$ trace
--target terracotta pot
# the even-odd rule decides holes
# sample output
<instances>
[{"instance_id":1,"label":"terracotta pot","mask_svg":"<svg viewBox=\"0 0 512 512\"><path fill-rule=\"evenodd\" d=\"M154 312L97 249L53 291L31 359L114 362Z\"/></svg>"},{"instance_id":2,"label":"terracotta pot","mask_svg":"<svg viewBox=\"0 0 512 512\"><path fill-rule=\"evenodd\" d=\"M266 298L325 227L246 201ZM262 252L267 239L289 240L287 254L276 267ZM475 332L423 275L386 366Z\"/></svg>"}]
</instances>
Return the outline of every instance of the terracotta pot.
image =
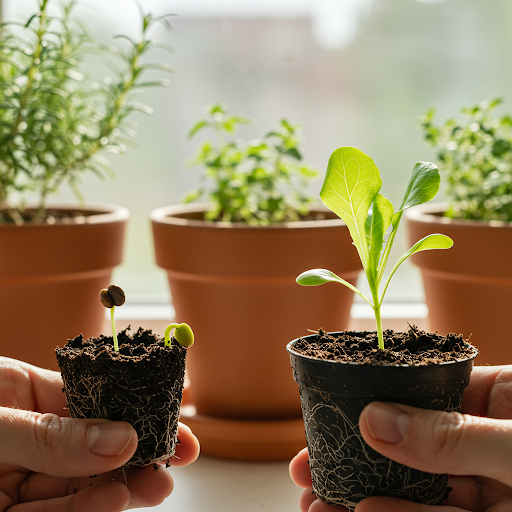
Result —
<instances>
[{"instance_id":1,"label":"terracotta pot","mask_svg":"<svg viewBox=\"0 0 512 512\"><path fill-rule=\"evenodd\" d=\"M300 354L293 348L299 340L294 340L287 345L295 379L299 386L303 410L313 488L316 495L328 504L341 505L353 510L359 501L370 496L388 496L426 504L437 505L446 498L447 492L448 475L427 473L407 467L381 455L366 444L359 431L359 417L364 407L374 401L396 402L422 408L449 411L460 411L464 388L468 385L476 351L473 347L466 345L469 354L459 360L427 365L376 365L320 359ZM316 341L316 335L303 338L307 340ZM345 333L330 333L342 338ZM357 335L367 333L351 333Z\"/></svg>"},{"instance_id":2,"label":"terracotta pot","mask_svg":"<svg viewBox=\"0 0 512 512\"><path fill-rule=\"evenodd\" d=\"M197 342L189 355L187 367L189 373L191 399L199 415L244 420L259 420L301 418L301 410L294 383L289 373L289 360L282 346L282 340L299 336L308 329L338 330L347 328L353 296L350 290L336 284L306 289L296 284L295 279L302 271L323 266L355 284L361 265L344 223L327 210L321 210L328 216L327 220L304 221L264 227L233 223L208 222L202 221L205 205L192 204L159 208L151 213L157 264L167 271L177 321L188 323L194 331Z\"/></svg>"},{"instance_id":3,"label":"terracotta pot","mask_svg":"<svg viewBox=\"0 0 512 512\"><path fill-rule=\"evenodd\" d=\"M0 224L0 306L2 321L2 336L0 340L0 354L6 356L26 361L41 367L58 370L54 348L64 340L74 337L81 333L86 337L98 336L102 332L105 310L98 298L99 289L109 285L113 267L122 261L125 226L130 213L126 208L113 205L98 204L88 206L81 223L70 223L10 225ZM56 204L55 209L77 211L76 207L60 207Z\"/></svg>"},{"instance_id":4,"label":"terracotta pot","mask_svg":"<svg viewBox=\"0 0 512 512\"><path fill-rule=\"evenodd\" d=\"M512 289L512 224L505 223L448 219L442 215L448 205L441 204L415 206L405 212L410 245L432 232L449 235L455 243L450 250L421 252L412 256L412 262L421 269L431 329L444 334L450 332L461 333L480 349L480 353L475 363L496 365L512 363L512 344L503 341L509 338Z\"/></svg>"}]
</instances>

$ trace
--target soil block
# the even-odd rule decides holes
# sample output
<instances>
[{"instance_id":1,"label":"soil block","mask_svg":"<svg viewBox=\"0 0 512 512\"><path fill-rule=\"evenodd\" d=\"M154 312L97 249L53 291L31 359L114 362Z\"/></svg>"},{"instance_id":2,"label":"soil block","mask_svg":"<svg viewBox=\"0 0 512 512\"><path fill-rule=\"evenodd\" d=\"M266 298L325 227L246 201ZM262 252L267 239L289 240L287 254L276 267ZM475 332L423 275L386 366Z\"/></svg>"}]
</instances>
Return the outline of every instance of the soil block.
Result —
<instances>
[{"instance_id":1,"label":"soil block","mask_svg":"<svg viewBox=\"0 0 512 512\"><path fill-rule=\"evenodd\" d=\"M64 383L64 388L71 416L75 418L100 418L115 421L126 421L134 427L138 435L138 446L134 455L124 467L148 465L156 461L168 459L174 455L177 438L177 430L184 383L185 363L187 349L181 346L173 339L170 347L165 347L163 338L154 335L151 331L140 328L133 334L128 333L129 327L118 334L119 352L115 352L112 337L102 336L95 338L83 339L82 334L68 341L64 348L56 348L57 360Z\"/></svg>"},{"instance_id":2,"label":"soil block","mask_svg":"<svg viewBox=\"0 0 512 512\"><path fill-rule=\"evenodd\" d=\"M445 337L411 328L406 333L384 331L385 351L379 350L376 332L343 332L327 334L323 332L292 341L288 346L295 380L299 385L314 492L321 499L330 504L340 504L352 511L358 502L369 496L389 496L432 505L440 504L448 495L448 475L425 473L394 462L375 451L363 440L358 427L359 416L366 405L374 401L390 401L423 408L450 411L460 411L464 387L468 386L474 359L479 351L460 337L452 334Z\"/></svg>"}]
</instances>

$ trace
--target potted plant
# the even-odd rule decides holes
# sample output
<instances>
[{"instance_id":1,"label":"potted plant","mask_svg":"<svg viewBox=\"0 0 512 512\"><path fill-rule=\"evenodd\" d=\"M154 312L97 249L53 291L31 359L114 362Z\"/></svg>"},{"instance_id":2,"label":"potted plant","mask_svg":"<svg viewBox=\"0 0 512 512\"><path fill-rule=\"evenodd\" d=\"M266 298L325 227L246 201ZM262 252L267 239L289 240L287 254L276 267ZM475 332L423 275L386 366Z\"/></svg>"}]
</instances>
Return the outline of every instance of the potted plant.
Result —
<instances>
[{"instance_id":1,"label":"potted plant","mask_svg":"<svg viewBox=\"0 0 512 512\"><path fill-rule=\"evenodd\" d=\"M209 203L196 203L160 208L151 213L157 264L167 271L174 306L178 316L189 318L198 339L204 340L188 361L191 400L196 408L196 413L182 417L200 439L203 453L244 459L289 459L305 442L299 401L287 369L289 364L286 355L279 350L279 339L285 336L297 336L311 325L332 329L342 329L348 326L353 294L350 290L319 289L314 298L290 285L290 279L317 257L326 265L330 265L354 285L361 267L345 224L325 208L316 206L302 190L301 183L315 176L311 168L302 163L300 127L285 120L261 139L252 141L233 140L229 138L247 118L229 113L225 105L216 103L207 108L206 115L191 129L191 136L203 129L213 129L218 143L206 141L201 144L194 162L202 166L211 186L189 195L189 200L208 199ZM318 253L303 249L309 245L316 247Z\"/></svg>"},{"instance_id":2,"label":"potted plant","mask_svg":"<svg viewBox=\"0 0 512 512\"><path fill-rule=\"evenodd\" d=\"M166 328L164 340L142 327L130 335L128 327L117 335L114 320L114 307L124 305L125 297L123 290L118 285L111 285L100 292L101 304L111 309L112 335L86 339L81 335L69 340L64 347L55 349L64 384L64 389L71 417L76 418L100 418L112 421L126 421L134 427L138 435L137 451L124 467L144 466L171 458L174 454L177 438L178 423L183 391L186 356L189 348L194 342L193 332L187 324L172 323ZM174 335L171 340L170 334L174 329Z\"/></svg>"},{"instance_id":3,"label":"potted plant","mask_svg":"<svg viewBox=\"0 0 512 512\"><path fill-rule=\"evenodd\" d=\"M500 98L461 109L463 117L459 119L450 119L438 127L434 121L435 110L431 109L419 120L425 139L436 149L440 167L446 179L449 203L414 207L406 214L409 236L411 240L433 230L442 230L455 240L455 247L444 257L434 253L424 253L413 256L412 261L421 269L431 328L445 334L452 330L462 333L480 348L480 354L477 361L481 364L503 364L512 361L512 347L501 341L508 331L507 319L509 315L512 286L512 275L509 258L512 246L512 119L509 115L495 116L493 111L501 102Z\"/></svg>"},{"instance_id":4,"label":"potted plant","mask_svg":"<svg viewBox=\"0 0 512 512\"><path fill-rule=\"evenodd\" d=\"M82 176L90 171L101 177L111 175L108 161L101 154L105 152L121 152L134 132L127 118L134 110L148 111L148 107L134 103L131 93L140 87L163 84L161 80L145 81L146 69L166 66L141 63L154 44L147 36L154 24L163 18L143 14L141 37L137 42L120 35L125 46L111 47L94 45L82 25L73 18L74 2L65 3L61 16L48 15L49 0L39 0L39 10L24 23L3 23L0 40L0 245L4 248L0 255L0 305L3 323L1 355L22 359L43 367L57 369L51 354L56 339L71 337L81 328L86 336L99 335L103 326L103 312L93 299L102 282L109 280L113 267L121 262L125 227L129 214L126 208L113 205L85 204L79 188ZM98 83L92 82L80 71L85 51L101 51L114 74ZM50 204L48 199L67 184L77 197L79 205ZM33 305L28 322L21 306L28 296ZM61 298L72 296L73 300L63 302Z\"/></svg>"},{"instance_id":5,"label":"potted plant","mask_svg":"<svg viewBox=\"0 0 512 512\"><path fill-rule=\"evenodd\" d=\"M314 286L330 282L340 282L362 297L374 309L377 332L320 332L291 341L287 347L291 360L295 380L299 384L314 492L321 499L331 504L339 504L353 510L359 501L369 496L385 495L433 505L441 503L447 496L447 475L428 474L399 464L377 453L364 442L358 428L359 415L367 404L376 400L397 402L424 408L444 410L460 410L464 388L468 385L476 349L456 334L444 336L419 330L413 326L403 333L382 329L380 310L390 279L404 260L418 252L452 247L452 240L443 234L431 234L416 242L396 263L385 279L384 274L390 251L404 210L430 200L436 195L440 180L437 166L419 161L414 167L400 207L396 212L390 202L379 192L382 184L379 171L371 158L355 148L342 147L331 155L321 195L324 204L345 221L360 257L371 293L370 298L330 270L316 269L304 272L297 277L298 284Z\"/></svg>"}]
</instances>

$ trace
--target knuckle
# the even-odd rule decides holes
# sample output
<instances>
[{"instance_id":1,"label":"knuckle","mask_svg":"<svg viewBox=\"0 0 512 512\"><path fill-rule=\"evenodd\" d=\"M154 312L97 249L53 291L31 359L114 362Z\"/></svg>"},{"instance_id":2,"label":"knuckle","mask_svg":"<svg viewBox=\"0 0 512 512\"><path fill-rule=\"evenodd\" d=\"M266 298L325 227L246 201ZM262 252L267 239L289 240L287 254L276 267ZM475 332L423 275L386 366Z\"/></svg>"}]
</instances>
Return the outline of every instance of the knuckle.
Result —
<instances>
[{"instance_id":1,"label":"knuckle","mask_svg":"<svg viewBox=\"0 0 512 512\"><path fill-rule=\"evenodd\" d=\"M435 415L431 428L432 429L431 436L432 443L429 448L431 455L433 461L443 460L448 461L453 460L463 447L464 441L464 429L466 422L466 417L460 413L456 412L448 412Z\"/></svg>"},{"instance_id":2,"label":"knuckle","mask_svg":"<svg viewBox=\"0 0 512 512\"><path fill-rule=\"evenodd\" d=\"M48 457L48 461L53 460L57 446L62 441L62 437L64 426L62 418L54 414L47 413L37 415L35 422L35 433L34 438L38 449Z\"/></svg>"}]
</instances>

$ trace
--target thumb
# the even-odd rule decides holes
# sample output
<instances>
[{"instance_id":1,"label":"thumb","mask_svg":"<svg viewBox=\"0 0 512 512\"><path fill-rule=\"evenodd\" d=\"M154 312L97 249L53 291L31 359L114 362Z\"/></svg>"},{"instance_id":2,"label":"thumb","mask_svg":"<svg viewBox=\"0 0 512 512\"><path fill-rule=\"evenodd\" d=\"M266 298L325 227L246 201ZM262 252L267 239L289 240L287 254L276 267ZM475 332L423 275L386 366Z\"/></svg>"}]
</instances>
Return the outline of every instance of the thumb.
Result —
<instances>
[{"instance_id":1,"label":"thumb","mask_svg":"<svg viewBox=\"0 0 512 512\"><path fill-rule=\"evenodd\" d=\"M107 472L118 468L128 461L135 451L137 444L137 435L132 426L124 422L111 422L100 419L76 419L60 417L54 414L42 414L16 409L0 407L0 463L21 466L32 471L55 476L87 476Z\"/></svg>"},{"instance_id":2,"label":"thumb","mask_svg":"<svg viewBox=\"0 0 512 512\"><path fill-rule=\"evenodd\" d=\"M510 454L512 450L512 420L502 420L436 411L419 409L404 405L375 402L367 406L360 415L359 425L362 436L371 447L380 453L402 464L430 473L446 473L454 475L479 475L495 479L512 486L512 475L510 471Z\"/></svg>"}]
</instances>

